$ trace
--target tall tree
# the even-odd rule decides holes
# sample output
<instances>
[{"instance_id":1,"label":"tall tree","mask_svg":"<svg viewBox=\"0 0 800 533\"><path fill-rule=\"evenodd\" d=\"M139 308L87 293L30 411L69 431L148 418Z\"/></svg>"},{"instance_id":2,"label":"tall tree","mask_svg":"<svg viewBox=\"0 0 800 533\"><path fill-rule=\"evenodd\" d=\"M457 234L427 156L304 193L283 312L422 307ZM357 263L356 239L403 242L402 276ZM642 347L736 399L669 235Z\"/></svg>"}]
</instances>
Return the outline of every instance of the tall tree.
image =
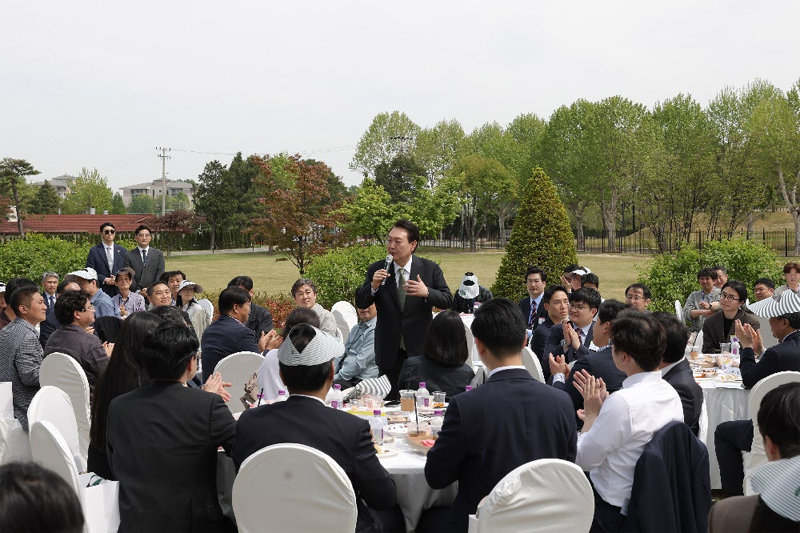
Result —
<instances>
[{"instance_id":1,"label":"tall tree","mask_svg":"<svg viewBox=\"0 0 800 533\"><path fill-rule=\"evenodd\" d=\"M127 211L122 197L119 193L115 193L113 197L112 197L110 214L126 214Z\"/></svg>"},{"instance_id":2,"label":"tall tree","mask_svg":"<svg viewBox=\"0 0 800 533\"><path fill-rule=\"evenodd\" d=\"M244 227L255 214L257 210L257 199L259 195L256 184L256 179L259 174L259 168L253 155L243 159L241 152L238 152L234 157L228 167L229 179L233 184L236 190L236 195L237 203L231 214L230 224L237 226Z\"/></svg>"},{"instance_id":3,"label":"tall tree","mask_svg":"<svg viewBox=\"0 0 800 533\"><path fill-rule=\"evenodd\" d=\"M375 169L375 183L380 186L388 193L393 203L409 203L413 201L417 194L418 189L425 186L427 179L422 182L417 178L426 176L424 167L417 162L412 155L402 153L397 155L390 161L381 162Z\"/></svg>"},{"instance_id":4,"label":"tall tree","mask_svg":"<svg viewBox=\"0 0 800 533\"><path fill-rule=\"evenodd\" d=\"M417 136L414 157L425 169L428 179L428 188L433 189L442 178L448 173L458 158L465 135L463 128L457 120L442 120L432 128L422 129Z\"/></svg>"},{"instance_id":5,"label":"tall tree","mask_svg":"<svg viewBox=\"0 0 800 533\"><path fill-rule=\"evenodd\" d=\"M54 187L46 180L43 184L37 187L37 191L30 204L28 212L34 214L54 214L58 213L59 208L61 201Z\"/></svg>"},{"instance_id":6,"label":"tall tree","mask_svg":"<svg viewBox=\"0 0 800 533\"><path fill-rule=\"evenodd\" d=\"M204 216L211 229L211 236L210 249L215 250L217 232L228 225L235 213L238 206L239 193L240 189L234 181L231 172L218 161L214 160L206 164L202 173L198 175L198 182L193 199L195 206L195 213Z\"/></svg>"},{"instance_id":7,"label":"tall tree","mask_svg":"<svg viewBox=\"0 0 800 533\"><path fill-rule=\"evenodd\" d=\"M145 194L141 194L133 197L127 209L128 213L135 214L152 214L156 212L156 206L154 198Z\"/></svg>"},{"instance_id":8,"label":"tall tree","mask_svg":"<svg viewBox=\"0 0 800 533\"><path fill-rule=\"evenodd\" d=\"M421 128L416 124L404 113L395 111L391 113L381 113L375 116L370 126L360 139L357 145L353 159L350 164L351 169L359 172L368 177L375 177L376 167L383 162L389 162L400 153L413 153L416 140Z\"/></svg>"},{"instance_id":9,"label":"tall tree","mask_svg":"<svg viewBox=\"0 0 800 533\"><path fill-rule=\"evenodd\" d=\"M400 218L407 218L408 216L403 210L403 204L392 203L390 195L371 178L365 178L350 199L346 200L338 212L343 215L344 227L354 238L363 237L369 237L379 241L384 239L395 221Z\"/></svg>"},{"instance_id":10,"label":"tall tree","mask_svg":"<svg viewBox=\"0 0 800 533\"><path fill-rule=\"evenodd\" d=\"M259 199L260 215L249 224L251 233L288 252L292 261L302 276L313 256L345 240L344 232L336 231L342 220L342 216L336 213L339 205L330 202L331 191L328 186L329 167L323 163L309 164L297 155L284 158L281 169L292 177L293 187L279 188L271 167L271 160L268 156L256 159L260 167L259 185L271 193Z\"/></svg>"},{"instance_id":11,"label":"tall tree","mask_svg":"<svg viewBox=\"0 0 800 533\"><path fill-rule=\"evenodd\" d=\"M6 157L0 163L0 186L11 190L11 195L14 201L17 218L18 232L21 237L25 236L23 228L20 206L20 197L19 190L25 183L25 176L34 175L40 173L30 163L23 159L17 159Z\"/></svg>"},{"instance_id":12,"label":"tall tree","mask_svg":"<svg viewBox=\"0 0 800 533\"><path fill-rule=\"evenodd\" d=\"M196 230L201 221L196 215L185 210L175 210L162 215L156 215L147 219L147 224L155 231L163 234L165 238L161 240L166 243L167 252L167 256L171 256L171 251L183 234L192 233Z\"/></svg>"},{"instance_id":13,"label":"tall tree","mask_svg":"<svg viewBox=\"0 0 800 533\"><path fill-rule=\"evenodd\" d=\"M111 209L111 202L113 194L109 187L107 178L101 175L97 169L82 168L79 176L71 180L68 193L62 205L63 212L67 214L78 214L89 213L91 208L95 209L98 214Z\"/></svg>"},{"instance_id":14,"label":"tall tree","mask_svg":"<svg viewBox=\"0 0 800 533\"><path fill-rule=\"evenodd\" d=\"M545 120L532 113L517 115L505 130L518 146L520 151L524 156L519 165L518 171L521 183L521 188L524 188L535 167L541 165L541 156L540 152L542 140L544 135L547 124Z\"/></svg>"}]
</instances>

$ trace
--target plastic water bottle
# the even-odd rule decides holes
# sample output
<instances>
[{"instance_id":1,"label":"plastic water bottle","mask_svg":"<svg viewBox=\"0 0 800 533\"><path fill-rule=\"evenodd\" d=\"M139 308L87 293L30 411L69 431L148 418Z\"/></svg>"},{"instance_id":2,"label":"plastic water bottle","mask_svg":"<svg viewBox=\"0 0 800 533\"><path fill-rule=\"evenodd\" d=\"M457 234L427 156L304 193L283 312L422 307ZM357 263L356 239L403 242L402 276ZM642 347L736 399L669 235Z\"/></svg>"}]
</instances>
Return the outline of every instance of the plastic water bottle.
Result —
<instances>
[{"instance_id":1,"label":"plastic water bottle","mask_svg":"<svg viewBox=\"0 0 800 533\"><path fill-rule=\"evenodd\" d=\"M374 443L379 446L383 444L383 432L385 424L385 421L381 414L381 410L377 409L373 411L373 416L369 419L370 428L372 435L372 439Z\"/></svg>"},{"instance_id":2,"label":"plastic water bottle","mask_svg":"<svg viewBox=\"0 0 800 533\"><path fill-rule=\"evenodd\" d=\"M287 393L284 389L279 389L277 398L273 401L278 402L282 402L287 400L288 398Z\"/></svg>"},{"instance_id":3,"label":"plastic water bottle","mask_svg":"<svg viewBox=\"0 0 800 533\"><path fill-rule=\"evenodd\" d=\"M426 382L419 382L419 386L416 394L417 408L420 409L429 409L432 405L432 397L427 388L426 387Z\"/></svg>"},{"instance_id":4,"label":"plastic water bottle","mask_svg":"<svg viewBox=\"0 0 800 533\"><path fill-rule=\"evenodd\" d=\"M334 384L331 392L330 407L336 409L343 409L343 395L340 384Z\"/></svg>"},{"instance_id":5,"label":"plastic water bottle","mask_svg":"<svg viewBox=\"0 0 800 533\"><path fill-rule=\"evenodd\" d=\"M434 415L430 422L430 433L432 437L438 436L438 434L442 427L443 423L443 413L441 409L434 409Z\"/></svg>"},{"instance_id":6,"label":"plastic water bottle","mask_svg":"<svg viewBox=\"0 0 800 533\"><path fill-rule=\"evenodd\" d=\"M737 364L740 360L740 343L738 337L732 337L731 342L731 357Z\"/></svg>"}]
</instances>

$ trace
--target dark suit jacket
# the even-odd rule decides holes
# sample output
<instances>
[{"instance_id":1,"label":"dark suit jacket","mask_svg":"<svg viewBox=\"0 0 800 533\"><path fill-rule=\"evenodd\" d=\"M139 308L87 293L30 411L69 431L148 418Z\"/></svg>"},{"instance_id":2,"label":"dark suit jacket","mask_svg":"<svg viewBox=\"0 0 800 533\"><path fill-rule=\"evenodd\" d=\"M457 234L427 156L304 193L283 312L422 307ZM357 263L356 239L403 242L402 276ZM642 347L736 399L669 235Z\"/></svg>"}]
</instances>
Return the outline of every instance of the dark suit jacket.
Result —
<instances>
[{"instance_id":1,"label":"dark suit jacket","mask_svg":"<svg viewBox=\"0 0 800 533\"><path fill-rule=\"evenodd\" d=\"M690 366L688 361L684 359L662 377L676 389L682 402L684 415L684 421L691 429L696 436L699 430L699 418L701 413L702 405L704 399L702 389L695 380Z\"/></svg>"},{"instance_id":2,"label":"dark suit jacket","mask_svg":"<svg viewBox=\"0 0 800 533\"><path fill-rule=\"evenodd\" d=\"M247 410L241 416L238 422L235 451L232 457L237 469L246 458L266 446L281 443L298 443L314 448L326 454L339 464L352 482L358 504L358 514L357 531L368 531L375 528L366 505L378 510L391 509L396 503L396 489L393 480L378 460L370 434L368 422L348 413L326 407L323 403L311 398L291 395L286 401ZM264 526L268 529L268 516Z\"/></svg>"},{"instance_id":3,"label":"dark suit jacket","mask_svg":"<svg viewBox=\"0 0 800 533\"><path fill-rule=\"evenodd\" d=\"M542 359L547 338L550 330L554 324L548 315L545 319L534 331L530 343L530 347L536 357Z\"/></svg>"},{"instance_id":4,"label":"dark suit jacket","mask_svg":"<svg viewBox=\"0 0 800 533\"><path fill-rule=\"evenodd\" d=\"M119 293L116 286L107 285L102 281L107 277L113 277L122 268L127 265L125 263L128 251L120 245L115 243L113 244L114 254L114 261L113 272L109 267L105 251L105 244L101 243L91 248L87 257L86 266L95 269L98 274L98 286L107 294L112 297ZM148 264L151 258L148 255Z\"/></svg>"},{"instance_id":5,"label":"dark suit jacket","mask_svg":"<svg viewBox=\"0 0 800 533\"><path fill-rule=\"evenodd\" d=\"M420 382L426 382L426 387L430 392L441 391L446 393L447 399L465 391L465 387L469 385L474 375L473 369L466 363L457 366L447 365L424 355L409 357L404 363L400 371L397 388L402 389L416 390Z\"/></svg>"},{"instance_id":6,"label":"dark suit jacket","mask_svg":"<svg viewBox=\"0 0 800 533\"><path fill-rule=\"evenodd\" d=\"M550 379L549 361L548 357L551 352L555 356L564 354L567 364L577 359L578 353L572 346L568 346L566 350L562 347L561 343L564 339L563 328L563 324L554 324L549 330L544 349L542 354L537 354L540 358L545 379ZM593 331L594 323L592 323L586 336L583 343L583 347L588 347L593 339Z\"/></svg>"},{"instance_id":7,"label":"dark suit jacket","mask_svg":"<svg viewBox=\"0 0 800 533\"><path fill-rule=\"evenodd\" d=\"M413 255L410 278L416 280L418 275L430 291L428 298L407 296L404 309L400 309L397 282L392 265L384 285L380 286L374 295L371 294L371 282L375 272L385 267L385 261L374 262L368 269L365 282L356 292L356 304L358 308L366 308L374 302L378 312L375 337L376 362L381 372L396 366L401 334L405 340L406 353L411 354L422 354L425 336L432 319L432 308L449 309L452 303L452 294L437 263Z\"/></svg>"},{"instance_id":8,"label":"dark suit jacket","mask_svg":"<svg viewBox=\"0 0 800 533\"><path fill-rule=\"evenodd\" d=\"M216 479L217 449L221 444L229 454L235 439L236 423L227 407L219 396L199 389L183 387L179 382L156 382L115 398L109 406L107 433L107 449L109 465L119 483L120 531L191 531L207 529L209 523L223 519L217 498Z\"/></svg>"},{"instance_id":9,"label":"dark suit jacket","mask_svg":"<svg viewBox=\"0 0 800 533\"><path fill-rule=\"evenodd\" d=\"M135 272L135 276L131 286L131 291L137 291L143 288L146 288L158 280L165 270L165 262L163 254L161 251L151 246L148 250L147 257L147 266L143 265L138 247L131 249L125 256L124 266L130 266Z\"/></svg>"},{"instance_id":10,"label":"dark suit jacket","mask_svg":"<svg viewBox=\"0 0 800 533\"><path fill-rule=\"evenodd\" d=\"M254 303L251 303L251 308L246 327L254 331L255 338L259 339L262 331L265 333L269 333L274 327L272 315L268 309Z\"/></svg>"},{"instance_id":11,"label":"dark suit jacket","mask_svg":"<svg viewBox=\"0 0 800 533\"><path fill-rule=\"evenodd\" d=\"M544 458L557 458L571 461L575 460L577 436L573 406L568 396L562 392L536 381L523 369L508 369L495 374L485 383L478 388L451 398L438 439L428 454L425 469L426 480L432 488L441 489L455 481L459 482L458 493L452 508L452 520L455 530L467 531L468 514L474 513L481 498L487 495L502 478L513 469L529 461Z\"/></svg>"},{"instance_id":12,"label":"dark suit jacket","mask_svg":"<svg viewBox=\"0 0 800 533\"><path fill-rule=\"evenodd\" d=\"M741 354L740 368L744 387L750 389L760 380L772 374L783 371L800 371L800 330L791 333L784 338L782 342L766 350L757 364L755 360L755 355L752 348L743 348Z\"/></svg>"},{"instance_id":13,"label":"dark suit jacket","mask_svg":"<svg viewBox=\"0 0 800 533\"><path fill-rule=\"evenodd\" d=\"M578 357L565 383L553 382L553 386L568 393L573 403L575 410L583 408L584 402L583 397L573 385L574 381L573 377L575 373L585 369L588 373L597 378L602 378L606 384L608 392L612 393L622 388L622 383L627 377L623 372L619 370L613 360L610 346L594 353L583 345L578 352Z\"/></svg>"},{"instance_id":14,"label":"dark suit jacket","mask_svg":"<svg viewBox=\"0 0 800 533\"><path fill-rule=\"evenodd\" d=\"M202 355L203 383L211 376L217 363L223 358L240 351L249 351L260 353L255 338L254 332L235 319L227 315L222 315L207 327L203 332L201 341Z\"/></svg>"},{"instance_id":15,"label":"dark suit jacket","mask_svg":"<svg viewBox=\"0 0 800 533\"><path fill-rule=\"evenodd\" d=\"M722 311L718 311L705 319L703 323L703 344L702 349L703 353L720 353L720 343L730 342L730 335L735 335L735 326L732 321L729 332L723 332L724 324L724 315ZM759 329L760 323L754 314L740 310L736 315L734 320L740 320L744 323L750 324L754 329Z\"/></svg>"},{"instance_id":16,"label":"dark suit jacket","mask_svg":"<svg viewBox=\"0 0 800 533\"><path fill-rule=\"evenodd\" d=\"M519 301L519 307L521 309L526 325L530 314L531 307L530 302L530 297L528 294L526 297ZM543 318L548 317L547 313L543 304L544 304L543 297L541 301L537 307L536 314L536 318L533 325L533 330L537 329L539 325L539 321L538 318Z\"/></svg>"},{"instance_id":17,"label":"dark suit jacket","mask_svg":"<svg viewBox=\"0 0 800 533\"><path fill-rule=\"evenodd\" d=\"M44 349L45 347L50 335L56 330L60 328L61 326L54 313L54 307L48 307L46 314L46 320L40 323L40 343Z\"/></svg>"}]
</instances>

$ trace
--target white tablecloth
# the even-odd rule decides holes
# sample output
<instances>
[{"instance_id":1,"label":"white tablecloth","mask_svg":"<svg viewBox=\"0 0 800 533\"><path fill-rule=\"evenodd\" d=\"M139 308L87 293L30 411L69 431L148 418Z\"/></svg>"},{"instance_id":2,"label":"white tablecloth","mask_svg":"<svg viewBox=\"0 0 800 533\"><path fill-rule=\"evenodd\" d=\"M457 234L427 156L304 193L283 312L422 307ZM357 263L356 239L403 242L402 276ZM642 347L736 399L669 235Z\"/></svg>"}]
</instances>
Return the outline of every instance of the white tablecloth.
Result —
<instances>
[{"instance_id":1,"label":"white tablecloth","mask_svg":"<svg viewBox=\"0 0 800 533\"><path fill-rule=\"evenodd\" d=\"M701 380L699 383L703 390L708 419L708 428L706 441L709 457L711 489L721 489L721 484L719 468L716 456L714 442L714 432L718 424L728 421L750 419L748 400L750 391L743 388L725 388L715 386L714 382Z\"/></svg>"}]
</instances>

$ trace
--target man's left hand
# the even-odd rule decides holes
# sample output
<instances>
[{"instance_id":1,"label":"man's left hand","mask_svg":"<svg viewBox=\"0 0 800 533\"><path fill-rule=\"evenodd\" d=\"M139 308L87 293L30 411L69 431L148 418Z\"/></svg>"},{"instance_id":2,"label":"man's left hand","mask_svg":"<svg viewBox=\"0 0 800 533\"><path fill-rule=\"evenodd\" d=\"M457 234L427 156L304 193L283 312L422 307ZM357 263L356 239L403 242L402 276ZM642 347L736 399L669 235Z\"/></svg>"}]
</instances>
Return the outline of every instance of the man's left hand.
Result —
<instances>
[{"instance_id":1,"label":"man's left hand","mask_svg":"<svg viewBox=\"0 0 800 533\"><path fill-rule=\"evenodd\" d=\"M427 287L421 279L420 275L418 275L417 280L409 279L406 285L406 294L411 296L415 296L423 298L427 298L429 295L429 291Z\"/></svg>"}]
</instances>

